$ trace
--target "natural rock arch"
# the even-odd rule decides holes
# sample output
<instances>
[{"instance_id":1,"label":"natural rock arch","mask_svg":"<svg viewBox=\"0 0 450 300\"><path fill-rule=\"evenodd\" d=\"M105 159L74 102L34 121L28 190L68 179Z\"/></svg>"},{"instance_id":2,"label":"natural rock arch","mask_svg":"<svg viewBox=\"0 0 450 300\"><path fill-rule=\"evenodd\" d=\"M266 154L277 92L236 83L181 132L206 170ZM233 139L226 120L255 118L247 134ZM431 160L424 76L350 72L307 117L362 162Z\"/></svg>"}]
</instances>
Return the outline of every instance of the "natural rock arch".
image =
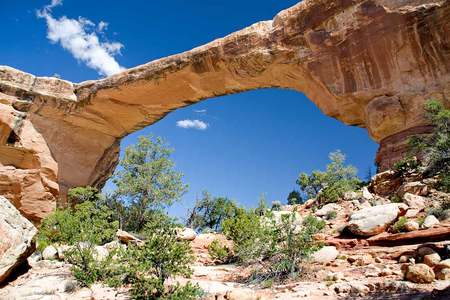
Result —
<instances>
[{"instance_id":1,"label":"natural rock arch","mask_svg":"<svg viewBox=\"0 0 450 300\"><path fill-rule=\"evenodd\" d=\"M258 23L228 36L192 50L145 64L104 79L77 84L54 78L38 77L7 67L0 67L0 164L0 193L4 195L30 219L37 222L55 207L57 199L71 187L85 185L102 186L117 164L120 139L130 133L155 122L171 111L211 97L268 87L293 89L304 93L326 114L348 124L367 128L371 137L381 145L377 158L380 168L385 169L403 153L405 141L413 134L424 133L430 129L423 117L422 106L426 99L433 97L450 104L449 72L450 68L450 6L448 1L430 0L419 1L415 0L306 0L274 16L273 20Z\"/></svg>"}]
</instances>

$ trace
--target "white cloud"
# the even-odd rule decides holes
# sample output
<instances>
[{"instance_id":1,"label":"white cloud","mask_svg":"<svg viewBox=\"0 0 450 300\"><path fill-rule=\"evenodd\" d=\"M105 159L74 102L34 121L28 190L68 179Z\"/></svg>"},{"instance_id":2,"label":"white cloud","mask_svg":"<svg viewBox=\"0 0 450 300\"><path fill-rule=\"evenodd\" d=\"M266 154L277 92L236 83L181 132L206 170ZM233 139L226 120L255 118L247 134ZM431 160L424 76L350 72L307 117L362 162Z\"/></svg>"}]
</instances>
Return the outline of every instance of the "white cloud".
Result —
<instances>
[{"instance_id":1,"label":"white cloud","mask_svg":"<svg viewBox=\"0 0 450 300\"><path fill-rule=\"evenodd\" d=\"M62 4L62 0L52 0L50 4L37 12L37 17L46 19L47 27L47 38L53 43L60 43L63 48L67 50L78 60L83 62L89 67L99 72L99 74L109 76L124 70L115 59L114 56L118 54L123 47L121 43L115 42L101 41L97 35L96 30L101 33L107 28L108 24L101 20L97 26L91 21L85 18L81 17L77 19L70 19L65 16L63 16L58 19L54 18L52 14L52 9L57 6Z\"/></svg>"},{"instance_id":2,"label":"white cloud","mask_svg":"<svg viewBox=\"0 0 450 300\"><path fill-rule=\"evenodd\" d=\"M176 125L181 128L189 129L206 130L209 126L208 124L200 120L193 120L185 119L187 120L183 120L177 121Z\"/></svg>"}]
</instances>

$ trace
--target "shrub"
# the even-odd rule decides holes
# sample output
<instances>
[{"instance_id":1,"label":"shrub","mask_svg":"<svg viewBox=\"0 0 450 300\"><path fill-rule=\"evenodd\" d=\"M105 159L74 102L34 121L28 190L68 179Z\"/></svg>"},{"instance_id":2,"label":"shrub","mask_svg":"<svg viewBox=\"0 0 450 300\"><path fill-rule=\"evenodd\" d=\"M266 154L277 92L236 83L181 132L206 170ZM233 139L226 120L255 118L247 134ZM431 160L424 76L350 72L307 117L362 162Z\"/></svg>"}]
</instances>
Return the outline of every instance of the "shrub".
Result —
<instances>
[{"instance_id":1,"label":"shrub","mask_svg":"<svg viewBox=\"0 0 450 300\"><path fill-rule=\"evenodd\" d=\"M402 216L394 223L394 225L392 227L392 231L395 233L399 233L405 231L405 226L407 222L408 221L406 217Z\"/></svg>"},{"instance_id":2,"label":"shrub","mask_svg":"<svg viewBox=\"0 0 450 300\"><path fill-rule=\"evenodd\" d=\"M331 220L336 218L337 216L337 212L334 210L327 212L326 217L327 220Z\"/></svg>"},{"instance_id":3,"label":"shrub","mask_svg":"<svg viewBox=\"0 0 450 300\"><path fill-rule=\"evenodd\" d=\"M397 195L395 194L390 197L390 201L393 203L403 203L403 199Z\"/></svg>"},{"instance_id":4,"label":"shrub","mask_svg":"<svg viewBox=\"0 0 450 300\"><path fill-rule=\"evenodd\" d=\"M229 200L228 198L222 197L212 197L206 190L203 194L203 198L197 201L187 220L187 226L195 229L199 231L209 231L213 230L217 232L221 231L222 227L222 222L227 218L233 217L236 214L237 206L234 201Z\"/></svg>"},{"instance_id":5,"label":"shrub","mask_svg":"<svg viewBox=\"0 0 450 300\"><path fill-rule=\"evenodd\" d=\"M98 205L90 201L87 201L77 205L73 208L59 209L55 210L52 214L43 219L37 238L38 247L41 251L47 246L53 244L57 244L74 245L81 241L96 244L103 244L112 240L118 228L118 222L114 221L111 211L105 205Z\"/></svg>"},{"instance_id":6,"label":"shrub","mask_svg":"<svg viewBox=\"0 0 450 300\"><path fill-rule=\"evenodd\" d=\"M226 237L230 239L234 242L234 252L236 257L239 262L244 263L255 261L259 261L273 254L275 244L275 233L272 226L265 224L267 220L271 225L272 219L266 216L261 217L253 211L247 211L240 207L235 217L227 219L223 222L223 231Z\"/></svg>"},{"instance_id":7,"label":"shrub","mask_svg":"<svg viewBox=\"0 0 450 300\"><path fill-rule=\"evenodd\" d=\"M408 156L395 163L393 167L394 171L401 175L402 176L418 171L419 166L419 162L415 156L408 155Z\"/></svg>"},{"instance_id":8,"label":"shrub","mask_svg":"<svg viewBox=\"0 0 450 300\"><path fill-rule=\"evenodd\" d=\"M83 202L90 201L94 203L95 203L101 200L101 195L97 189L89 186L85 187L77 187L70 189L69 188L68 195L67 194L69 204L72 206L83 203Z\"/></svg>"},{"instance_id":9,"label":"shrub","mask_svg":"<svg viewBox=\"0 0 450 300\"><path fill-rule=\"evenodd\" d=\"M300 174L297 183L299 186L301 191L309 198L317 198L322 204L334 202L338 201L342 197L345 192L353 190L357 188L360 182L356 174L357 170L352 166L345 166L345 155L339 151L329 153L330 162L327 166L326 171L314 171L309 175L305 173Z\"/></svg>"},{"instance_id":10,"label":"shrub","mask_svg":"<svg viewBox=\"0 0 450 300\"><path fill-rule=\"evenodd\" d=\"M442 173L444 174L440 174L438 180L438 189L444 192L449 193L450 193L450 173Z\"/></svg>"},{"instance_id":11,"label":"shrub","mask_svg":"<svg viewBox=\"0 0 450 300\"><path fill-rule=\"evenodd\" d=\"M271 282L274 280L283 280L290 277L294 278L305 272L305 263L312 253L320 249L323 245L314 239L314 235L322 230L325 225L324 221L310 215L304 219L301 230L296 223L295 214L283 216L281 225L273 228L276 237L276 243L275 250L263 263L263 267L259 270L253 273L251 277L251 281L261 282L265 285L267 281Z\"/></svg>"},{"instance_id":12,"label":"shrub","mask_svg":"<svg viewBox=\"0 0 450 300\"><path fill-rule=\"evenodd\" d=\"M134 298L139 299L194 299L199 296L201 292L199 288L190 284L183 286L177 285L167 288L165 284L169 277L178 275L189 277L192 272L190 265L193 261L193 257L192 250L188 242L178 240L176 234L175 225L168 221L161 223L158 227L156 221L144 228L144 233L146 238L144 246L130 246L127 255L127 280L132 284L131 293Z\"/></svg>"},{"instance_id":13,"label":"shrub","mask_svg":"<svg viewBox=\"0 0 450 300\"><path fill-rule=\"evenodd\" d=\"M208 246L208 253L213 260L220 263L225 263L229 262L232 256L231 250L225 245L222 245L220 241L216 239L215 238Z\"/></svg>"}]
</instances>

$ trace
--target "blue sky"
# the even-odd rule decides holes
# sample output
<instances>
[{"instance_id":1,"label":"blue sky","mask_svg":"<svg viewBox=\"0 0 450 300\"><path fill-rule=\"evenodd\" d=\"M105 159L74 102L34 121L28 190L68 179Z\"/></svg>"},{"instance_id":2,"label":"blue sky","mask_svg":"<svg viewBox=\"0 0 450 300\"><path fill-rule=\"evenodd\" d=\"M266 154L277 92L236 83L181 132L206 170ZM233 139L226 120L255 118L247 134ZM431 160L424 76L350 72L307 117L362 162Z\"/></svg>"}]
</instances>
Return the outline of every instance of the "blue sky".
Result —
<instances>
[{"instance_id":1,"label":"blue sky","mask_svg":"<svg viewBox=\"0 0 450 300\"><path fill-rule=\"evenodd\" d=\"M265 193L268 200L285 200L286 196L295 186L295 180L299 173L323 168L328 160L328 152L339 149L346 153L349 161L358 168L363 178L372 164L377 147L364 129L346 126L338 121L325 116L302 94L295 91L266 89L212 99L174 112L159 122L123 139L121 149L136 141L139 135L152 133L165 138L175 150L173 157L177 168L185 174L185 181L190 185L189 190L180 203L170 208L170 212L178 216L183 216L187 208L191 208L196 196L206 189L215 195L228 196L247 206L256 205L260 194ZM169 0L140 1L130 0L126 2L65 0L62 4L46 11L57 22L63 16L83 23L87 30L97 36L106 55L125 68L145 63L151 60L187 50L262 20L271 19L277 12L294 4L296 0L235 1ZM87 53L77 52L59 36L47 37L48 24L45 17L37 18L36 11L51 3L47 1L0 1L0 9L2 45L0 49L0 64L7 65L41 76L59 75L63 78L76 82L100 78L99 72L107 72L111 70L96 62L97 57L73 58ZM204 130L180 128L176 123L183 120L199 120L208 126ZM91 67L87 66L87 60L92 58ZM59 22L56 30L62 29Z\"/></svg>"}]
</instances>

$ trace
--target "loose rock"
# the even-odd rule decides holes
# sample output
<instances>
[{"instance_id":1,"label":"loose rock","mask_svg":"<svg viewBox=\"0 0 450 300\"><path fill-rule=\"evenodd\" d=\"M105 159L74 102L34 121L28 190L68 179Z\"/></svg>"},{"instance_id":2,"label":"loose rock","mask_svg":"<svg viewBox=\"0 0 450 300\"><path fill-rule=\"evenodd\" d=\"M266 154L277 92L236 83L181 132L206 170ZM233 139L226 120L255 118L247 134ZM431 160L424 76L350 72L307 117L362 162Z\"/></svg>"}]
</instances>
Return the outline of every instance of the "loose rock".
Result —
<instances>
[{"instance_id":1,"label":"loose rock","mask_svg":"<svg viewBox=\"0 0 450 300\"><path fill-rule=\"evenodd\" d=\"M405 275L405 278L409 281L416 283L430 283L434 281L435 277L435 275L433 271L428 265L424 264L418 264L414 265L411 265L407 267Z\"/></svg>"}]
</instances>

